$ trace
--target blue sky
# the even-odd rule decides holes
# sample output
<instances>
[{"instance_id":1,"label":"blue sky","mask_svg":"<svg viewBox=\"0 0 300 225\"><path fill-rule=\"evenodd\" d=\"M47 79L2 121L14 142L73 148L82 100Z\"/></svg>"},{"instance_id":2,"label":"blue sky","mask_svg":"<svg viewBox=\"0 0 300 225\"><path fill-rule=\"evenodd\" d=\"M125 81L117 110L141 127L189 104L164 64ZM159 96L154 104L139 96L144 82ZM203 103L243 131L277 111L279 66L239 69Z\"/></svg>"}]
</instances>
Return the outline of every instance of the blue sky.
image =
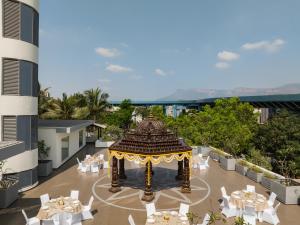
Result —
<instances>
[{"instance_id":1,"label":"blue sky","mask_svg":"<svg viewBox=\"0 0 300 225\"><path fill-rule=\"evenodd\" d=\"M59 96L64 92L69 94L91 88L99 87L109 93L112 99L155 99L169 95L177 89L200 88L208 88L227 89L237 87L274 87L289 83L300 82L300 0L243 0L193 0L189 1L169 0L108 0L40 0L40 55L39 64L40 68L39 77L42 86L51 88L52 96Z\"/></svg>"}]
</instances>

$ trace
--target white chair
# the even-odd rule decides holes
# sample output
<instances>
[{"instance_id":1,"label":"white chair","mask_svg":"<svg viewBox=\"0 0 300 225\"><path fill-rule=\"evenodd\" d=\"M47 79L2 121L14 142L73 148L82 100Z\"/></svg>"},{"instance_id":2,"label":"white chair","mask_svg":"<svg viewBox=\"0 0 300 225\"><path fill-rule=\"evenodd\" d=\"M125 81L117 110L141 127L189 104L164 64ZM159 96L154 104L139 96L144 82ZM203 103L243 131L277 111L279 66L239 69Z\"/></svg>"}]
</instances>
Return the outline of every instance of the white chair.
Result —
<instances>
[{"instance_id":1,"label":"white chair","mask_svg":"<svg viewBox=\"0 0 300 225\"><path fill-rule=\"evenodd\" d=\"M209 167L208 161L209 162L210 157L209 155L205 161L206 168L207 167Z\"/></svg>"},{"instance_id":2,"label":"white chair","mask_svg":"<svg viewBox=\"0 0 300 225\"><path fill-rule=\"evenodd\" d=\"M77 190L71 190L70 195L71 198L77 200L79 199L79 191Z\"/></svg>"},{"instance_id":3,"label":"white chair","mask_svg":"<svg viewBox=\"0 0 300 225\"><path fill-rule=\"evenodd\" d=\"M48 202L49 202L50 198L48 193L40 196L41 204L42 205L43 205Z\"/></svg>"},{"instance_id":4,"label":"white chair","mask_svg":"<svg viewBox=\"0 0 300 225\"><path fill-rule=\"evenodd\" d=\"M108 161L104 161L103 165L103 169L108 169L109 167L109 162Z\"/></svg>"},{"instance_id":5,"label":"white chair","mask_svg":"<svg viewBox=\"0 0 300 225\"><path fill-rule=\"evenodd\" d=\"M206 213L202 223L200 224L196 224L199 225L208 225L210 220L210 215L207 213Z\"/></svg>"},{"instance_id":6,"label":"white chair","mask_svg":"<svg viewBox=\"0 0 300 225\"><path fill-rule=\"evenodd\" d=\"M244 219L247 224L249 223L251 225L256 225L256 219L257 215L254 207L252 206L247 206L246 204L243 214L242 214Z\"/></svg>"},{"instance_id":7,"label":"white chair","mask_svg":"<svg viewBox=\"0 0 300 225\"><path fill-rule=\"evenodd\" d=\"M55 224L52 218L50 219L48 219L42 220L42 225L55 225Z\"/></svg>"},{"instance_id":8,"label":"white chair","mask_svg":"<svg viewBox=\"0 0 300 225\"><path fill-rule=\"evenodd\" d=\"M82 163L81 170L81 172L85 172L83 173L90 171L90 166L85 163Z\"/></svg>"},{"instance_id":9,"label":"white chair","mask_svg":"<svg viewBox=\"0 0 300 225\"><path fill-rule=\"evenodd\" d=\"M68 225L72 225L72 214L70 213L65 213L67 212L63 213L61 217L60 224Z\"/></svg>"},{"instance_id":10,"label":"white chair","mask_svg":"<svg viewBox=\"0 0 300 225\"><path fill-rule=\"evenodd\" d=\"M94 173L98 173L99 172L99 168L97 163L92 163L91 168L91 172Z\"/></svg>"},{"instance_id":11,"label":"white chair","mask_svg":"<svg viewBox=\"0 0 300 225\"><path fill-rule=\"evenodd\" d=\"M186 215L189 211L189 205L182 203L180 203L179 214L179 215L186 216L188 215Z\"/></svg>"},{"instance_id":12,"label":"white chair","mask_svg":"<svg viewBox=\"0 0 300 225\"><path fill-rule=\"evenodd\" d=\"M279 219L277 215L277 211L280 204L280 202L274 207L276 208L271 207L267 209L264 210L262 218L263 220L264 221L271 224L276 225L280 222Z\"/></svg>"},{"instance_id":13,"label":"white chair","mask_svg":"<svg viewBox=\"0 0 300 225\"><path fill-rule=\"evenodd\" d=\"M255 186L251 185L247 185L246 188L247 191L250 192L255 192Z\"/></svg>"},{"instance_id":14,"label":"white chair","mask_svg":"<svg viewBox=\"0 0 300 225\"><path fill-rule=\"evenodd\" d=\"M76 213L78 214L72 214L72 220L71 225L82 225L81 221L82 219L82 214L80 213Z\"/></svg>"},{"instance_id":15,"label":"white chair","mask_svg":"<svg viewBox=\"0 0 300 225\"><path fill-rule=\"evenodd\" d=\"M82 207L82 219L84 220L93 219L93 214L92 216L90 209L91 211L92 204L94 200L94 198L92 195L89 201L89 204Z\"/></svg>"},{"instance_id":16,"label":"white chair","mask_svg":"<svg viewBox=\"0 0 300 225\"><path fill-rule=\"evenodd\" d=\"M193 163L193 168L196 169L198 168L198 163Z\"/></svg>"},{"instance_id":17,"label":"white chair","mask_svg":"<svg viewBox=\"0 0 300 225\"><path fill-rule=\"evenodd\" d=\"M76 169L80 170L82 166L82 164L78 158L76 158L78 163L78 168Z\"/></svg>"},{"instance_id":18,"label":"white chair","mask_svg":"<svg viewBox=\"0 0 300 225\"><path fill-rule=\"evenodd\" d=\"M151 216L156 212L156 208L154 203L147 203L146 206L147 217Z\"/></svg>"},{"instance_id":19,"label":"white chair","mask_svg":"<svg viewBox=\"0 0 300 225\"><path fill-rule=\"evenodd\" d=\"M200 170L204 170L208 168L209 166L208 162L210 158L210 156L208 156L206 160L201 162L200 161L198 166Z\"/></svg>"},{"instance_id":20,"label":"white chair","mask_svg":"<svg viewBox=\"0 0 300 225\"><path fill-rule=\"evenodd\" d=\"M236 216L237 214L237 210L236 206L231 204L227 198L225 198L223 199L224 205L224 206L222 210L222 214L224 214L227 218Z\"/></svg>"},{"instance_id":21,"label":"white chair","mask_svg":"<svg viewBox=\"0 0 300 225\"><path fill-rule=\"evenodd\" d=\"M98 156L100 160L104 160L104 155L103 154L99 154L99 156Z\"/></svg>"},{"instance_id":22,"label":"white chair","mask_svg":"<svg viewBox=\"0 0 300 225\"><path fill-rule=\"evenodd\" d=\"M230 196L228 196L226 190L224 186L223 186L219 189L221 189L222 197L222 201L220 205L222 207L224 207L224 198L227 198L229 202Z\"/></svg>"},{"instance_id":23,"label":"white chair","mask_svg":"<svg viewBox=\"0 0 300 225\"><path fill-rule=\"evenodd\" d=\"M135 225L135 223L131 214L130 214L128 218L129 224L131 225Z\"/></svg>"},{"instance_id":24,"label":"white chair","mask_svg":"<svg viewBox=\"0 0 300 225\"><path fill-rule=\"evenodd\" d=\"M63 219L63 214L54 214L52 217L52 218L54 225L58 225L65 224L65 221L63 220L64 218Z\"/></svg>"},{"instance_id":25,"label":"white chair","mask_svg":"<svg viewBox=\"0 0 300 225\"><path fill-rule=\"evenodd\" d=\"M23 209L22 208L22 213L25 219L26 223L26 225L40 225L40 220L36 217L34 217L28 218L27 215Z\"/></svg>"},{"instance_id":26,"label":"white chair","mask_svg":"<svg viewBox=\"0 0 300 225\"><path fill-rule=\"evenodd\" d=\"M270 196L268 201L267 202L269 207L273 207L275 201L277 196L273 191Z\"/></svg>"}]
</instances>

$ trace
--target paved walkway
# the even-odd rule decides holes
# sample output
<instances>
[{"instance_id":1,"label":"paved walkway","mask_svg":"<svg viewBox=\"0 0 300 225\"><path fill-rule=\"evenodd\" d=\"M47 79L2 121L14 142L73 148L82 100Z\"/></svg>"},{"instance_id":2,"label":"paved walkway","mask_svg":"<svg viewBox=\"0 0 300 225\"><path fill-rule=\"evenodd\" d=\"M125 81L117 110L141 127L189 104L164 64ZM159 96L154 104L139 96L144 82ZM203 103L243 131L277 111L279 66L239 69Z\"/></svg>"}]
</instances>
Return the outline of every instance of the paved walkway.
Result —
<instances>
[{"instance_id":1,"label":"paved walkway","mask_svg":"<svg viewBox=\"0 0 300 225\"><path fill-rule=\"evenodd\" d=\"M85 225L104 225L127 224L128 215L132 214L137 225L144 225L146 220L146 215L144 204L140 199L143 193L144 177L144 168L132 163L126 162L126 172L128 179L122 183L123 187L121 192L114 194L108 192L110 181L107 170L101 170L99 174L83 174L77 170L76 157L83 159L86 153L94 153L95 149L88 145L48 178L43 180L39 186L22 194L20 199L13 204L9 209L0 210L0 224L7 225L26 224L20 211L23 207L30 217L36 215L40 206L39 195L46 193L53 197L64 196L68 196L71 189L76 189L80 190L80 194L79 199L86 205L91 195L95 196L93 207L94 220L86 221L82 223ZM174 180L177 162L169 164L162 164L157 167L154 166L154 179L153 184L155 191L155 202L158 210L163 210L178 209L180 202L185 202L191 205L191 211L196 214L202 217L210 210L219 211L220 187L224 185L229 195L232 191L244 189L247 184L255 185L258 193L268 196L268 191L260 185L233 171L224 171L215 161L210 161L210 168L206 171L193 170L191 184L192 190L192 194L182 194L180 191L180 184ZM300 206L292 206L280 205L278 215L282 225L294 225L299 224L300 218ZM227 224L232 224L233 219L229 219ZM96 151L106 151L97 149Z\"/></svg>"}]
</instances>

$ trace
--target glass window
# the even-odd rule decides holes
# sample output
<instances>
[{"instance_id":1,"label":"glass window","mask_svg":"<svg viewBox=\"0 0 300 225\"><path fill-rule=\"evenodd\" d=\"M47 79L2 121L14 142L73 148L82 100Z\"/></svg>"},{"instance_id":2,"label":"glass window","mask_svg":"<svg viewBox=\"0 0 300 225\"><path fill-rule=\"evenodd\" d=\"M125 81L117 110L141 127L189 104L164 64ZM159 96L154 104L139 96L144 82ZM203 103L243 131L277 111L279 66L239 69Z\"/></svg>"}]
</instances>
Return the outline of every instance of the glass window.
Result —
<instances>
[{"instance_id":1,"label":"glass window","mask_svg":"<svg viewBox=\"0 0 300 225\"><path fill-rule=\"evenodd\" d=\"M16 39L28 42L38 46L39 42L39 14L31 7L25 4L15 1L7 0L3 0L3 33L4 37Z\"/></svg>"},{"instance_id":2,"label":"glass window","mask_svg":"<svg viewBox=\"0 0 300 225\"><path fill-rule=\"evenodd\" d=\"M32 94L32 84L33 64L29 62L25 61L20 61L20 95L23 96L31 96Z\"/></svg>"},{"instance_id":3,"label":"glass window","mask_svg":"<svg viewBox=\"0 0 300 225\"><path fill-rule=\"evenodd\" d=\"M38 116L31 116L31 149L36 149L38 146Z\"/></svg>"},{"instance_id":4,"label":"glass window","mask_svg":"<svg viewBox=\"0 0 300 225\"><path fill-rule=\"evenodd\" d=\"M3 65L2 88L2 93L5 95L10 95L29 96L38 97L38 65L34 63L26 61L21 60L9 59L5 59L2 61Z\"/></svg>"},{"instance_id":5,"label":"glass window","mask_svg":"<svg viewBox=\"0 0 300 225\"><path fill-rule=\"evenodd\" d=\"M25 143L25 150L30 150L31 148L31 116L17 116L17 140L22 141Z\"/></svg>"},{"instance_id":6,"label":"glass window","mask_svg":"<svg viewBox=\"0 0 300 225\"><path fill-rule=\"evenodd\" d=\"M33 9L27 5L21 4L21 40L28 42L33 43Z\"/></svg>"},{"instance_id":7,"label":"glass window","mask_svg":"<svg viewBox=\"0 0 300 225\"><path fill-rule=\"evenodd\" d=\"M79 146L80 148L83 144L83 130L79 131Z\"/></svg>"},{"instance_id":8,"label":"glass window","mask_svg":"<svg viewBox=\"0 0 300 225\"><path fill-rule=\"evenodd\" d=\"M33 27L33 45L34 43L37 47L39 44L39 16L37 12L33 10L33 24L34 22Z\"/></svg>"},{"instance_id":9,"label":"glass window","mask_svg":"<svg viewBox=\"0 0 300 225\"><path fill-rule=\"evenodd\" d=\"M64 161L65 159L69 157L69 135L68 137L62 138L61 141L61 151L62 149L61 156L61 160Z\"/></svg>"}]
</instances>

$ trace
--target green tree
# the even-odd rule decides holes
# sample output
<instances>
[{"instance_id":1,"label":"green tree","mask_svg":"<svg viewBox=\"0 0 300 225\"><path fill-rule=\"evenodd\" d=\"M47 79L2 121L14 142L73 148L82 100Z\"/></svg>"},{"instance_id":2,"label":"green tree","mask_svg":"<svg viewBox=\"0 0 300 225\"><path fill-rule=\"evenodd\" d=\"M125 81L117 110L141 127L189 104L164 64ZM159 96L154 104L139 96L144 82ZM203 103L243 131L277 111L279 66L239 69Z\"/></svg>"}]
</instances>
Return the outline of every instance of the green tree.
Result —
<instances>
[{"instance_id":1,"label":"green tree","mask_svg":"<svg viewBox=\"0 0 300 225\"><path fill-rule=\"evenodd\" d=\"M150 111L147 107L139 106L140 107L136 107L134 111L135 113L135 115L143 117L141 118L143 119L149 116L150 112Z\"/></svg>"},{"instance_id":2,"label":"green tree","mask_svg":"<svg viewBox=\"0 0 300 225\"><path fill-rule=\"evenodd\" d=\"M300 177L300 115L296 113L290 112L283 109L278 112L270 119L264 124L260 125L257 133L254 140L255 140L256 147L262 150L273 158L273 171L278 172L287 177Z\"/></svg>"},{"instance_id":3,"label":"green tree","mask_svg":"<svg viewBox=\"0 0 300 225\"><path fill-rule=\"evenodd\" d=\"M49 87L42 89L39 83L38 87L39 91L38 100L38 112L39 118L43 119L47 119L48 118L48 114L47 113L49 110L54 108L54 99L50 96L50 92L49 91L50 87Z\"/></svg>"},{"instance_id":4,"label":"green tree","mask_svg":"<svg viewBox=\"0 0 300 225\"><path fill-rule=\"evenodd\" d=\"M254 108L250 104L246 103L241 103L238 98L234 97L227 99L217 99L213 107L206 105L203 110L199 114L198 120L202 128L200 128L202 136L202 142L204 141L216 147L220 148L233 155L237 156L249 149L255 132L257 128L257 117L258 115L254 113Z\"/></svg>"},{"instance_id":5,"label":"green tree","mask_svg":"<svg viewBox=\"0 0 300 225\"><path fill-rule=\"evenodd\" d=\"M132 116L134 109L134 108L131 103L131 100L129 99L125 99L121 102L120 107L120 109L115 113L118 123L119 127L125 130L129 129L130 126L132 122Z\"/></svg>"},{"instance_id":6,"label":"green tree","mask_svg":"<svg viewBox=\"0 0 300 225\"><path fill-rule=\"evenodd\" d=\"M73 116L75 112L75 108L74 99L68 97L66 93L63 93L61 100L60 98L58 98L53 100L52 107L47 109L47 112L43 114L46 117L44 118L59 119L65 119L63 120L73 119Z\"/></svg>"},{"instance_id":7,"label":"green tree","mask_svg":"<svg viewBox=\"0 0 300 225\"><path fill-rule=\"evenodd\" d=\"M86 99L86 108L85 110L87 118L89 118L95 120L95 121L99 119L101 115L100 114L104 112L110 105L107 100L109 96L110 95L102 91L102 90L98 88L94 89L91 89L84 92L84 95Z\"/></svg>"}]
</instances>

